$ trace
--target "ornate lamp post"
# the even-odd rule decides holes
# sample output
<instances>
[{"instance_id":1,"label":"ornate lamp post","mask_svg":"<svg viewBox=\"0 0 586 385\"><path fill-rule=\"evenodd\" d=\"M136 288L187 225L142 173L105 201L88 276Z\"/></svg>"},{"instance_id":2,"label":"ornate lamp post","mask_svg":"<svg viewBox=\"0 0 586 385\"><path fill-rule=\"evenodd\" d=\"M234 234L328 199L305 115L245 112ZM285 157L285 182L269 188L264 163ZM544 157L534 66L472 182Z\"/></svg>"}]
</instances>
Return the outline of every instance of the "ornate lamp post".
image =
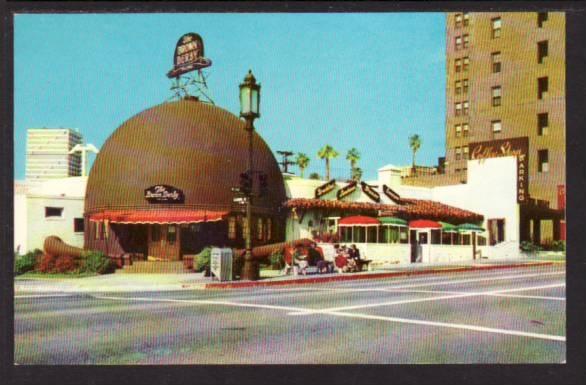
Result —
<instances>
[{"instance_id":1,"label":"ornate lamp post","mask_svg":"<svg viewBox=\"0 0 586 385\"><path fill-rule=\"evenodd\" d=\"M242 84L240 84L240 117L245 119L248 136L248 164L247 173L249 180L249 186L244 193L246 197L246 206L245 259L241 277L244 280L257 280L259 277L258 266L254 262L252 258L252 242L251 238L252 216L251 209L253 196L252 191L254 177L253 166L253 134L254 128L253 123L256 118L260 117L259 107L260 103L260 84L258 84L250 69Z\"/></svg>"}]
</instances>

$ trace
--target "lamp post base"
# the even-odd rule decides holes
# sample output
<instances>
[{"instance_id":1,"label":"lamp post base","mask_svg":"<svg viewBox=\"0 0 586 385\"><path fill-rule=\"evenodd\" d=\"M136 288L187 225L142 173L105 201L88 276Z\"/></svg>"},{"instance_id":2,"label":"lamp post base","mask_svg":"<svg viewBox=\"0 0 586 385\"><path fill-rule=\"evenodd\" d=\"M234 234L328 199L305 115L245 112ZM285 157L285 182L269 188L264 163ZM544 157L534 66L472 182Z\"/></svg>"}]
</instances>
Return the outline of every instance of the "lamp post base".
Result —
<instances>
[{"instance_id":1,"label":"lamp post base","mask_svg":"<svg viewBox=\"0 0 586 385\"><path fill-rule=\"evenodd\" d=\"M256 261L250 260L245 260L240 279L243 280L254 281L259 279L259 271L258 264Z\"/></svg>"}]
</instances>

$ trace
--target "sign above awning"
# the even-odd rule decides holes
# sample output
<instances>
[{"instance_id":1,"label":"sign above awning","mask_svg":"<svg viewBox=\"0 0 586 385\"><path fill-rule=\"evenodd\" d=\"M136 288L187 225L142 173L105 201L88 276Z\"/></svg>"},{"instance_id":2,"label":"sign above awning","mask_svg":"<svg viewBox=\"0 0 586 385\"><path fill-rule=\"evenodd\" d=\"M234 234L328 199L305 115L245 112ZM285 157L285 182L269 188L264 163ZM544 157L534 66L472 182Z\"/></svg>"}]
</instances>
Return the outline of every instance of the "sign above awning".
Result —
<instances>
[{"instance_id":1,"label":"sign above awning","mask_svg":"<svg viewBox=\"0 0 586 385\"><path fill-rule=\"evenodd\" d=\"M208 222L213 222L222 220L229 213L226 211L193 210L115 210L106 210L101 212L90 215L89 221L103 221L107 220L111 223L132 224L182 224Z\"/></svg>"}]
</instances>

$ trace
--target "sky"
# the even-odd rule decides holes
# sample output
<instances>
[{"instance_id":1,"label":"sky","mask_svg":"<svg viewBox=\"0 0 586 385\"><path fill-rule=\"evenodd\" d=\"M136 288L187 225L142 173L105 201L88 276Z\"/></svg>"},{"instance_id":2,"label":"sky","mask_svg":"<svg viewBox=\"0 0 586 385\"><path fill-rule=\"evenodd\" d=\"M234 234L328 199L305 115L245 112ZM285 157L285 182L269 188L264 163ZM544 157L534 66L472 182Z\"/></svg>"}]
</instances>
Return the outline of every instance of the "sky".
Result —
<instances>
[{"instance_id":1,"label":"sky","mask_svg":"<svg viewBox=\"0 0 586 385\"><path fill-rule=\"evenodd\" d=\"M239 111L238 86L250 68L261 85L261 117L255 121L255 127L273 151L287 150L306 153L311 159L305 177L314 172L325 175L325 162L317 157L318 150L326 144L333 146L341 155L331 163L332 177L350 177L350 167L345 155L353 146L362 154L357 166L363 169L363 179L376 179L377 169L387 164L410 165L412 155L407 141L410 135L419 134L423 143L417 154L417 164L435 165L445 151L445 17L444 13L264 14L213 14L21 14L15 16L14 67L14 149L15 179L25 179L26 129L31 128L77 128L87 141L100 148L108 137L124 122L141 111L169 100L171 82L165 75L172 68L175 45L180 36L188 32L199 33L204 40L205 54L214 63L208 70L208 87L215 104L237 115Z\"/></svg>"}]
</instances>

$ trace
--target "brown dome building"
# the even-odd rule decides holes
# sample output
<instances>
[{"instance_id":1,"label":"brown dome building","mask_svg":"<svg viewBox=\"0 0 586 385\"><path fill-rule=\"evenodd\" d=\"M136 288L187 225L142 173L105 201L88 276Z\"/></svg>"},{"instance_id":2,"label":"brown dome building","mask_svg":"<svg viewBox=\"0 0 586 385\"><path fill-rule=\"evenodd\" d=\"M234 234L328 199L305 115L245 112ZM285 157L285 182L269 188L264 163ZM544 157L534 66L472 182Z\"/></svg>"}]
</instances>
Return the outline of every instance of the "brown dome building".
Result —
<instances>
[{"instance_id":1,"label":"brown dome building","mask_svg":"<svg viewBox=\"0 0 586 385\"><path fill-rule=\"evenodd\" d=\"M241 173L247 171L248 141L245 123L227 111L212 105L193 100L182 100L162 104L141 112L121 125L107 140L97 157L88 178L85 203L85 247L102 251L112 257L127 253L137 253L166 260L180 260L185 255L195 254L208 245L232 247L243 247L244 206L233 202L235 196L231 188L239 186ZM268 189L262 197L254 198L252 207L253 219L252 237L256 245L284 240L284 217L279 210L286 198L283 180L277 163L270 149L258 134L254 132L253 143L253 170L267 174ZM255 187L260 185L255 175Z\"/></svg>"}]
</instances>

